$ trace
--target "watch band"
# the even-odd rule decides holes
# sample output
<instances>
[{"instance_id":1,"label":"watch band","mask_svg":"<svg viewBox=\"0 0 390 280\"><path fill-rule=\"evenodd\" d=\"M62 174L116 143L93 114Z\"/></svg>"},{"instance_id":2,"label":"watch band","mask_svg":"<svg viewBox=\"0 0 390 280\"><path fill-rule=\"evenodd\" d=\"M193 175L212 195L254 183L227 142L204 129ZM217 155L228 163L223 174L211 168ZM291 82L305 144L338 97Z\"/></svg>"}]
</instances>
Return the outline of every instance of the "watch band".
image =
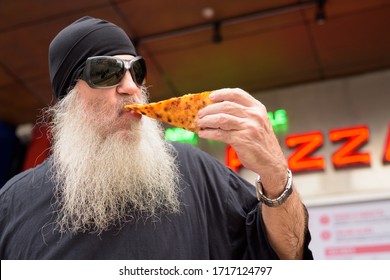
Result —
<instances>
[{"instance_id":1,"label":"watch band","mask_svg":"<svg viewBox=\"0 0 390 280\"><path fill-rule=\"evenodd\" d=\"M279 206L284 203L291 194L293 189L292 188L292 175L291 170L287 169L287 182L285 186L284 190L281 195L277 198L275 199L271 199L265 196L263 192L263 186L262 184L260 174L257 178L256 183L256 191L258 200L270 207L275 207Z\"/></svg>"}]
</instances>

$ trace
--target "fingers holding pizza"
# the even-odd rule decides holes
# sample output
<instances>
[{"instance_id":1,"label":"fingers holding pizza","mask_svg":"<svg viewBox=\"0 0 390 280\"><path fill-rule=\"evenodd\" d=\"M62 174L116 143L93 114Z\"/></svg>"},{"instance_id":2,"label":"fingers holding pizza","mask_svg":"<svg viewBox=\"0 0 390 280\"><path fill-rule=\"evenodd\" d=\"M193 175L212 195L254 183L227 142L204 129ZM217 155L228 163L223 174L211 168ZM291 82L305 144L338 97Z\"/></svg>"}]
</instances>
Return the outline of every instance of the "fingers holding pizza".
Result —
<instances>
[{"instance_id":1,"label":"fingers holding pizza","mask_svg":"<svg viewBox=\"0 0 390 280\"><path fill-rule=\"evenodd\" d=\"M235 150L242 164L247 168L261 175L269 185L284 185L278 181L283 181L287 172L287 163L281 148L272 128L265 106L251 95L241 89L224 89L214 91L209 97L214 103L200 110L198 122L199 128L198 135L203 138L221 141L231 145Z\"/></svg>"},{"instance_id":2,"label":"fingers holding pizza","mask_svg":"<svg viewBox=\"0 0 390 280\"><path fill-rule=\"evenodd\" d=\"M201 130L220 129L226 131L240 131L245 130L252 125L256 126L259 124L267 129L272 129L268 120L268 117L266 109L263 104L248 93L240 89L220 89L212 92L209 97L213 102L213 104L202 109L198 114L199 118L198 124ZM205 133L201 133L206 137ZM214 139L218 141L222 139Z\"/></svg>"}]
</instances>

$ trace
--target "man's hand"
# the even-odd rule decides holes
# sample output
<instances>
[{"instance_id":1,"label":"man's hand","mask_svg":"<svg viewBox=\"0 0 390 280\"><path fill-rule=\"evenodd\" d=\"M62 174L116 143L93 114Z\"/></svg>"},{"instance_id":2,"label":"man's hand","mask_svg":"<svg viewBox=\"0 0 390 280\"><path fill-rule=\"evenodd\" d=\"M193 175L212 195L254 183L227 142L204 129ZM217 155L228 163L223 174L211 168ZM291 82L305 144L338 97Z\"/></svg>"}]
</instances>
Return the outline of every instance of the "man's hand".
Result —
<instances>
[{"instance_id":1,"label":"man's hand","mask_svg":"<svg viewBox=\"0 0 390 280\"><path fill-rule=\"evenodd\" d=\"M264 105L248 93L240 89L223 89L214 91L209 97L216 103L209 105L199 112L199 117L198 124L200 128L199 136L203 138L221 141L232 146L235 150L243 166L261 176L265 192L269 198L274 198L283 192L287 177L287 163L277 139L274 133Z\"/></svg>"}]
</instances>

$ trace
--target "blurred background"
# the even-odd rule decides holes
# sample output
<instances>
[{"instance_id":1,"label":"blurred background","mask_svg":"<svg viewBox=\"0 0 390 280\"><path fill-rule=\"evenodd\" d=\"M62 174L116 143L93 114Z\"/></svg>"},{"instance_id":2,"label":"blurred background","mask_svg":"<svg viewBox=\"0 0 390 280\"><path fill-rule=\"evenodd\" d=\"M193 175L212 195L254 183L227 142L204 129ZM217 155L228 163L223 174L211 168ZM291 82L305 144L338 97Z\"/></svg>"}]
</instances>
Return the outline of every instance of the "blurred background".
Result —
<instances>
[{"instance_id":1,"label":"blurred background","mask_svg":"<svg viewBox=\"0 0 390 280\"><path fill-rule=\"evenodd\" d=\"M81 1L19 0L1 0L0 8L0 188L12 175L41 163L49 154L50 144L46 136L46 127L37 124L42 109L55 103L50 85L47 57L49 43L61 29L84 15L106 19L122 27L135 43L139 54L146 58L148 70L147 82L150 87L151 101L157 101L179 95L226 87L239 87L249 92L266 105L277 136L294 173L295 184L310 212L310 226L313 237L312 249L317 259L390 259L390 73L390 37L387 32L390 27L390 0L315 0L311 1L289 0L196 0L143 0L85 0ZM200 140L196 135L167 126L166 139L187 142L208 152L250 181L254 181L255 175L241 167L233 151L223 143Z\"/></svg>"}]
</instances>

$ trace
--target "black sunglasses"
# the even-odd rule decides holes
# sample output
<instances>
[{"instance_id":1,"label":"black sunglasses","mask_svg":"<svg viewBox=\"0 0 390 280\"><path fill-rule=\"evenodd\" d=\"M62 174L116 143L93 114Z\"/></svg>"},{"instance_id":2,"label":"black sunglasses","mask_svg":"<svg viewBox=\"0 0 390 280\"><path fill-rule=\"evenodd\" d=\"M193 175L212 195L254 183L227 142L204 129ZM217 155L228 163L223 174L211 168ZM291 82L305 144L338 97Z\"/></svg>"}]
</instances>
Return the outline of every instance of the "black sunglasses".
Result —
<instances>
[{"instance_id":1,"label":"black sunglasses","mask_svg":"<svg viewBox=\"0 0 390 280\"><path fill-rule=\"evenodd\" d=\"M130 60L126 60L115 57L107 56L95 56L93 57L89 57L86 61L86 65L82 74L80 78L86 81L90 87L95 88L108 88L113 87L119 84L124 76L125 76L126 70L129 70L133 80L138 86L142 86L146 76L147 70L145 61L140 55Z\"/></svg>"}]
</instances>

